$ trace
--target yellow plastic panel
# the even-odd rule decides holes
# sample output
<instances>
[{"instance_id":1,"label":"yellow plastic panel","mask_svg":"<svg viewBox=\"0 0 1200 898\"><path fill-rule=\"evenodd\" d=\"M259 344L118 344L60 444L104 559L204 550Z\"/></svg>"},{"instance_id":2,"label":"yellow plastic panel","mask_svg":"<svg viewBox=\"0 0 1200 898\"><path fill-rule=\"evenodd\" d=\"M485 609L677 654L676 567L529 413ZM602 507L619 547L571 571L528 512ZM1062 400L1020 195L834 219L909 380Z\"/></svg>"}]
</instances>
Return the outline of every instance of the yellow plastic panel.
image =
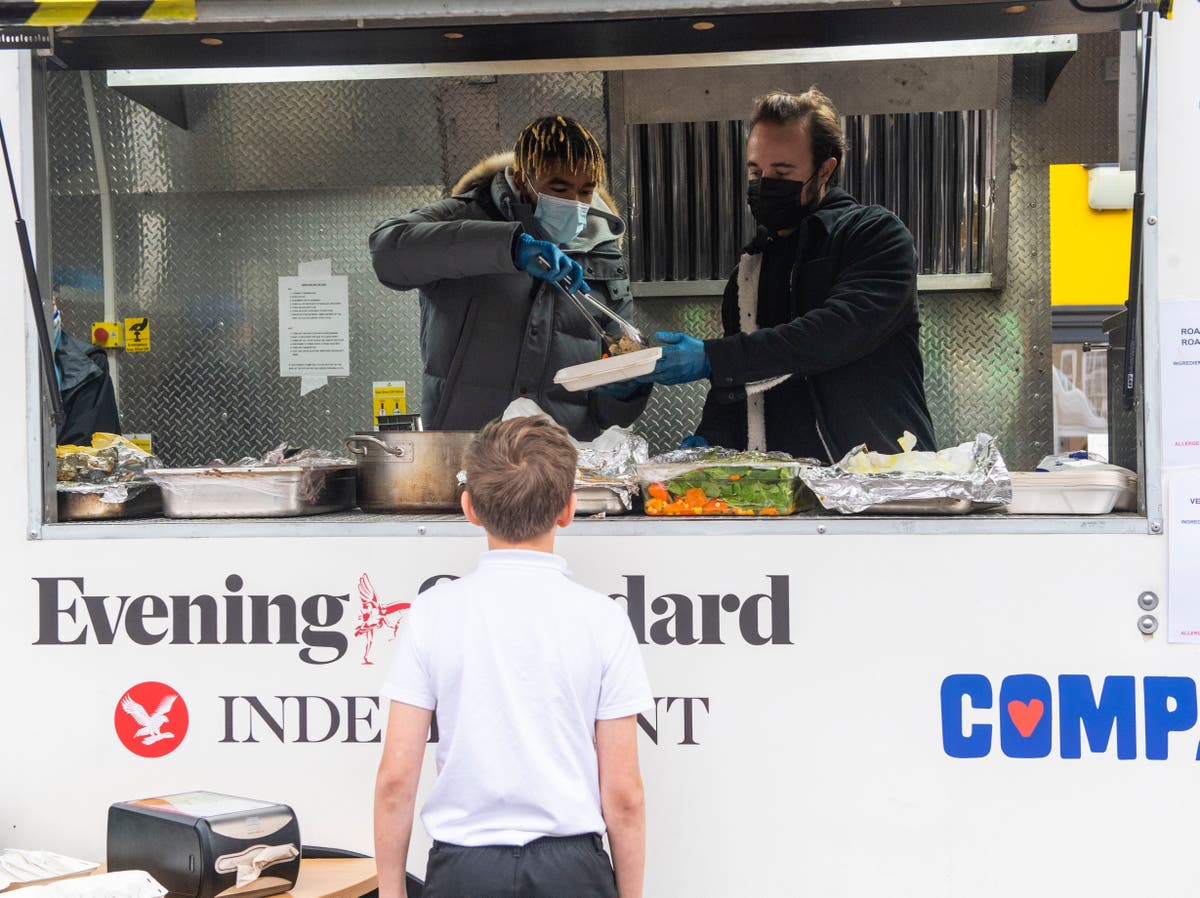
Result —
<instances>
[{"instance_id":1,"label":"yellow plastic panel","mask_svg":"<svg viewBox=\"0 0 1200 898\"><path fill-rule=\"evenodd\" d=\"M1095 211L1089 207L1087 170L1079 164L1050 165L1050 256L1052 305L1121 305L1127 299L1131 240L1132 212L1128 210Z\"/></svg>"}]
</instances>

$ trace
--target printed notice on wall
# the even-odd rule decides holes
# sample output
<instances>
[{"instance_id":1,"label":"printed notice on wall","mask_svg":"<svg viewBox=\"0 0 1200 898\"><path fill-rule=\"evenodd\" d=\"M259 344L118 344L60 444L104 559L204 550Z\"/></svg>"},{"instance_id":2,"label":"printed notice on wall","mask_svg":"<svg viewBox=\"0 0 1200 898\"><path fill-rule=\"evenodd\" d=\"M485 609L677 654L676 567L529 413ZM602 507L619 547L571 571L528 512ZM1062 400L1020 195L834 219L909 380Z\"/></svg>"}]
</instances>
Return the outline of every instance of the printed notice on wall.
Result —
<instances>
[{"instance_id":1,"label":"printed notice on wall","mask_svg":"<svg viewBox=\"0 0 1200 898\"><path fill-rule=\"evenodd\" d=\"M1180 473L1170 476L1168 495L1168 550L1169 556L1167 605L1168 609L1168 642L1200 643L1200 474Z\"/></svg>"},{"instance_id":2,"label":"printed notice on wall","mask_svg":"<svg viewBox=\"0 0 1200 898\"><path fill-rule=\"evenodd\" d=\"M308 277L279 277L279 324L280 376L325 377L349 375L349 328L348 279L344 276Z\"/></svg>"},{"instance_id":3,"label":"printed notice on wall","mask_svg":"<svg viewBox=\"0 0 1200 898\"><path fill-rule=\"evenodd\" d=\"M1162 402L1162 430L1164 463L1166 467L1200 466L1200 391L1200 300L1162 302L1159 307Z\"/></svg>"}]
</instances>

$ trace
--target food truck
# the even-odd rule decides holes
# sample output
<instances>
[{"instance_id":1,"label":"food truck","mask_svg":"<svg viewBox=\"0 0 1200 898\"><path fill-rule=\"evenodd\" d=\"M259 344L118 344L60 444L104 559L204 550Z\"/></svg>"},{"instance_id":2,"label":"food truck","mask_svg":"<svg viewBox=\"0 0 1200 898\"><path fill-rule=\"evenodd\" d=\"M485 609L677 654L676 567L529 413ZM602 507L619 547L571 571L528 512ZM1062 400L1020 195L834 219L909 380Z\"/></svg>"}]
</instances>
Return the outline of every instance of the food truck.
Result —
<instances>
[{"instance_id":1,"label":"food truck","mask_svg":"<svg viewBox=\"0 0 1200 898\"><path fill-rule=\"evenodd\" d=\"M451 508L363 510L352 497L420 454L421 367L417 294L390 290L374 278L365 239L377 222L438 199L478 160L507 148L526 121L558 112L584 120L606 147L638 328L719 336L722 290L751 228L744 193L746 119L756 94L817 84L837 103L849 143L841 184L861 200L892 208L915 234L927 392L940 448L991 438L1015 484L1050 459L1085 449L1137 475L1128 505L1038 481L1035 514L959 501L846 514L818 507L778 516L650 516L639 502L579 517L559 539L575 578L626 606L654 688L655 709L638 720L648 819L647 895L1004 896L1015 894L1193 894L1188 796L1196 793L1198 713L1200 426L1195 410L1200 308L1195 151L1200 135L1200 9L1193 0L1094 7L1081 0L715 4L698 0L431 3L307 0L16 5L0 32L0 110L41 304L34 313L17 235L0 240L0 268L13 340L3 358L5 508L0 845L104 861L106 813L117 802L204 789L293 807L304 843L372 853L371 794L387 710L377 693L407 606L425 588L473 569L482 534ZM63 507L54 408L42 348L58 328L103 357L123 431L177 475L154 508ZM285 445L346 462L319 502L282 476L240 492L210 473ZM634 429L658 456L694 432L707 385L658 387ZM315 289L325 324L306 331L296 285ZM416 827L409 870L421 876L430 842ZM313 362L312 340L334 341L337 364ZM169 709L148 731L131 704Z\"/></svg>"}]
</instances>

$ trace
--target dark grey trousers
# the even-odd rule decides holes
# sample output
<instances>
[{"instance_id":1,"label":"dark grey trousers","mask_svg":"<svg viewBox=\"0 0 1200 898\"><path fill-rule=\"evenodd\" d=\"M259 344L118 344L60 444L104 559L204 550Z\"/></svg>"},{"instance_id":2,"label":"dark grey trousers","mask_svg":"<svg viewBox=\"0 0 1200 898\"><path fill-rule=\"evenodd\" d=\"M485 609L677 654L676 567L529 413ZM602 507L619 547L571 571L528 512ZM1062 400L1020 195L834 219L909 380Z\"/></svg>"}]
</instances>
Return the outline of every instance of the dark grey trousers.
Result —
<instances>
[{"instance_id":1,"label":"dark grey trousers","mask_svg":"<svg viewBox=\"0 0 1200 898\"><path fill-rule=\"evenodd\" d=\"M522 846L492 846L464 847L435 841L429 855L423 898L616 898L615 874L599 834L584 834L570 837L542 837Z\"/></svg>"}]
</instances>

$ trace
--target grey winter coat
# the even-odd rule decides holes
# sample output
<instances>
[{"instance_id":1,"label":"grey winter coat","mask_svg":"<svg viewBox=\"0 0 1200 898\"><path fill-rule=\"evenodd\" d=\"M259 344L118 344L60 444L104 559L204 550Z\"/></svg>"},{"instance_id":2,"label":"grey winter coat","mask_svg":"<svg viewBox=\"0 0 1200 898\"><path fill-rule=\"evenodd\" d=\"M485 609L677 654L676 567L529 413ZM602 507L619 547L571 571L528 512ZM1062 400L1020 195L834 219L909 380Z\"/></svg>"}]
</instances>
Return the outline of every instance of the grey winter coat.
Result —
<instances>
[{"instance_id":1,"label":"grey winter coat","mask_svg":"<svg viewBox=\"0 0 1200 898\"><path fill-rule=\"evenodd\" d=\"M623 401L599 391L569 392L552 382L557 370L599 358L601 342L579 309L549 284L516 269L511 255L515 236L522 230L544 240L533 218L532 209L512 184L505 157L497 157L480 167L457 194L376 226L369 240L374 268L381 283L398 290L420 289L420 342L423 364L421 412L425 429L475 429L501 414L513 398L530 398L578 439L589 440L611 425L630 425L643 410L651 390L645 386ZM585 230L563 250L583 266L591 292L625 318L631 314L631 294L619 242L625 226L596 192ZM616 336L618 330L601 321Z\"/></svg>"}]
</instances>

